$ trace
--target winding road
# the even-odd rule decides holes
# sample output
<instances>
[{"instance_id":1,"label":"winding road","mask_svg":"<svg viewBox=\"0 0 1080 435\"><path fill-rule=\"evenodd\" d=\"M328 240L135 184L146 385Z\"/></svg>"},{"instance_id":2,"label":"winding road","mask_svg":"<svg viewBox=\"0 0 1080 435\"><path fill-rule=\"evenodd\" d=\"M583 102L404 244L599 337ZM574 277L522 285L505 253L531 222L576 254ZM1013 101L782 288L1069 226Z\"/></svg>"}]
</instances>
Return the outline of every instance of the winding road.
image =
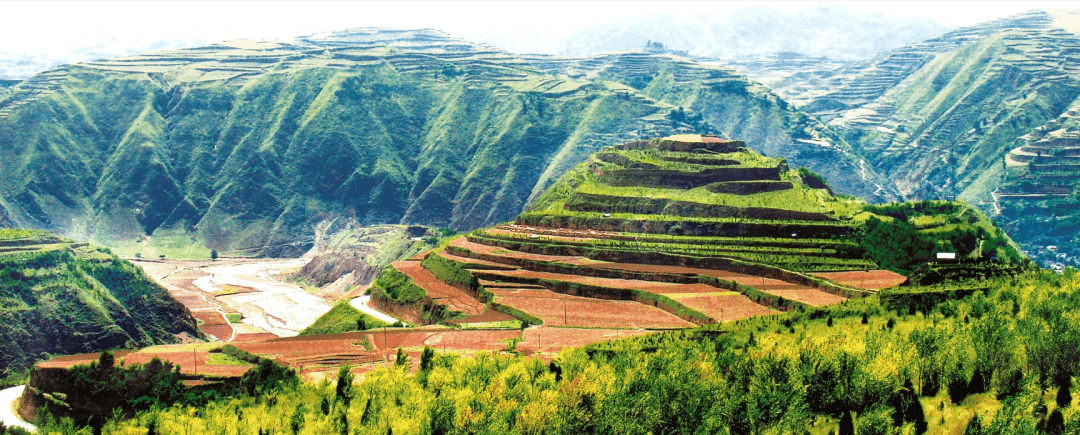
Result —
<instances>
[{"instance_id":1,"label":"winding road","mask_svg":"<svg viewBox=\"0 0 1080 435\"><path fill-rule=\"evenodd\" d=\"M367 305L370 298L369 294L352 299L349 304L354 308L379 320L391 324L395 324L398 320Z\"/></svg>"},{"instance_id":2,"label":"winding road","mask_svg":"<svg viewBox=\"0 0 1080 435\"><path fill-rule=\"evenodd\" d=\"M0 420L6 427L19 427L32 432L36 432L36 427L33 425L24 421L15 414L14 409L15 402L22 396L26 386L24 385L8 388L0 391Z\"/></svg>"}]
</instances>

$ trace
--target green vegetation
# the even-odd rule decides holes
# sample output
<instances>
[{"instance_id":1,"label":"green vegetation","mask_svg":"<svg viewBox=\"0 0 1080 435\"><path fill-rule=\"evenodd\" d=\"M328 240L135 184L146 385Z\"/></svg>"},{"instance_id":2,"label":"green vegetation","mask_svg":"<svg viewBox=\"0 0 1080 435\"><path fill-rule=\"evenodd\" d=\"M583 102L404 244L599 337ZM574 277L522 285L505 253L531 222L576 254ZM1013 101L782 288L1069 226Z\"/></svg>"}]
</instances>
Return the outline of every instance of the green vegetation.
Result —
<instances>
[{"instance_id":1,"label":"green vegetation","mask_svg":"<svg viewBox=\"0 0 1080 435\"><path fill-rule=\"evenodd\" d=\"M342 300L329 311L298 334L302 336L308 335L331 334L387 327L389 324L367 314L361 312L352 307L349 300Z\"/></svg>"},{"instance_id":2,"label":"green vegetation","mask_svg":"<svg viewBox=\"0 0 1080 435\"><path fill-rule=\"evenodd\" d=\"M361 42L351 36L276 42L241 48L225 44L153 54L122 61L102 60L90 65L69 65L12 86L0 98L0 172L7 175L0 183L0 220L89 238L126 256L206 259L215 251L224 256L286 256L305 252L312 242L310 228L337 215L367 225L400 221L458 229L473 229L512 218L564 172L613 138L664 136L675 133L716 132L756 139L750 146L777 156L800 152L792 137L819 130L835 143L842 139L762 87L723 68L657 55L628 54L587 67L587 78L571 79L545 61L495 52L430 31L412 31L386 38L375 36L391 46ZM878 197L874 183L887 184L873 169L865 169L866 181L853 170L825 174L848 192ZM858 155L837 151L815 152L811 168L857 167ZM648 86L623 69L650 70Z\"/></svg>"},{"instance_id":3,"label":"green vegetation","mask_svg":"<svg viewBox=\"0 0 1080 435\"><path fill-rule=\"evenodd\" d=\"M107 422L105 430L136 431L155 421L160 429L185 427L197 431L214 425L225 430L255 431L297 423L297 434L338 433L343 426L358 433L628 433L786 433L795 432L826 433L853 428L860 433L970 433L977 425L986 434L1068 433L1080 427L1080 413L1068 394L1080 360L1080 327L1075 321L1080 303L1080 275L1072 270L1063 276L1043 272L989 281L986 290L942 299L928 306L909 306L902 300L868 297L821 309L795 309L786 314L688 330L636 337L565 350L549 364L530 357L481 353L474 357L429 354L421 356L421 371L410 375L404 367L379 369L349 388L336 388L331 383L283 385L272 400L215 400L193 413L186 405L143 411L134 419ZM46 432L59 430L58 423L43 426Z\"/></svg>"},{"instance_id":4,"label":"green vegetation","mask_svg":"<svg viewBox=\"0 0 1080 435\"><path fill-rule=\"evenodd\" d=\"M194 337L202 336L196 328L196 322L182 305L135 266L114 256L107 250L59 239L43 233L18 230L1 230L8 239L0 242L0 341L8 344L0 357L0 375L20 372L51 354L67 354L118 348L134 348L177 341L176 334L185 333Z\"/></svg>"},{"instance_id":5,"label":"green vegetation","mask_svg":"<svg viewBox=\"0 0 1080 435\"><path fill-rule=\"evenodd\" d=\"M407 275L397 270L392 265L382 270L375 281L372 285L373 291L376 290L387 296L394 301L403 304L409 304L417 301L426 296L425 290L415 285Z\"/></svg>"}]
</instances>

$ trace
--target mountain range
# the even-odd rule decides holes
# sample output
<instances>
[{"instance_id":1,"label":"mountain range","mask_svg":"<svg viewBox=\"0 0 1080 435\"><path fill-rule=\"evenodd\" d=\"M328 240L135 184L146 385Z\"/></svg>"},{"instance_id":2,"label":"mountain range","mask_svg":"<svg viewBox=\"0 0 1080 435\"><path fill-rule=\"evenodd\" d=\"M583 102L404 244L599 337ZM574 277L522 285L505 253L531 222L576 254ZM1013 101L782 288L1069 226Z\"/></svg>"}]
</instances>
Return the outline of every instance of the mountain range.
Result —
<instances>
[{"instance_id":1,"label":"mountain range","mask_svg":"<svg viewBox=\"0 0 1080 435\"><path fill-rule=\"evenodd\" d=\"M1080 90L1075 56L1080 56L1080 14L1050 10L1034 11L959 29L855 62L818 56L829 52L779 53L750 58L720 60L673 51L651 40L646 48L591 56L519 55L431 30L363 29L276 41L233 41L199 48L164 51L66 66L0 87L0 166L8 176L0 181L0 219L11 225L45 229L114 246L149 237L192 236L197 242L218 250L242 249L267 255L297 254L309 247L314 226L340 216L365 224L402 223L469 229L508 220L544 191L557 177L603 145L681 133L711 133L744 139L749 148L822 174L838 192L880 202L908 199L965 199L1013 231L1035 230L1015 237L1031 254L1052 253L1043 263L1075 257L1077 212L1074 117Z\"/></svg>"}]
</instances>

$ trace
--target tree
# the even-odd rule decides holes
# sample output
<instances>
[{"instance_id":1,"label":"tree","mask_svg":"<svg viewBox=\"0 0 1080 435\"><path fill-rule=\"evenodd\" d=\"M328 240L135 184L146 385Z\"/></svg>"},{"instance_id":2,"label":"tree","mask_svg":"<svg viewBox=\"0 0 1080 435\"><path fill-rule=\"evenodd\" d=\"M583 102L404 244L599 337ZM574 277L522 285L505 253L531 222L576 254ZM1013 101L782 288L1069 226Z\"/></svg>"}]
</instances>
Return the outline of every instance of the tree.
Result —
<instances>
[{"instance_id":1,"label":"tree","mask_svg":"<svg viewBox=\"0 0 1080 435\"><path fill-rule=\"evenodd\" d=\"M429 347L425 346L421 354L420 365L420 371L426 371L431 369L433 360L435 354L434 350Z\"/></svg>"},{"instance_id":2,"label":"tree","mask_svg":"<svg viewBox=\"0 0 1080 435\"><path fill-rule=\"evenodd\" d=\"M840 435L854 435L855 433L853 420L850 411L843 411L839 424L838 433Z\"/></svg>"},{"instance_id":3,"label":"tree","mask_svg":"<svg viewBox=\"0 0 1080 435\"><path fill-rule=\"evenodd\" d=\"M964 435L982 435L983 431L982 424L977 412L970 420L965 430Z\"/></svg>"},{"instance_id":4,"label":"tree","mask_svg":"<svg viewBox=\"0 0 1080 435\"><path fill-rule=\"evenodd\" d=\"M398 348L395 362L395 366L405 366L409 361L406 353L401 349L403 348Z\"/></svg>"},{"instance_id":5,"label":"tree","mask_svg":"<svg viewBox=\"0 0 1080 435\"><path fill-rule=\"evenodd\" d=\"M351 400L352 385L354 380L354 376L351 371L351 367L347 364L340 368L337 375L336 394L336 399L348 407Z\"/></svg>"},{"instance_id":6,"label":"tree","mask_svg":"<svg viewBox=\"0 0 1080 435\"><path fill-rule=\"evenodd\" d=\"M1064 381L1060 387L1056 396L1056 403L1059 408L1066 408L1070 405L1072 401L1071 388L1071 377L1065 377Z\"/></svg>"},{"instance_id":7,"label":"tree","mask_svg":"<svg viewBox=\"0 0 1080 435\"><path fill-rule=\"evenodd\" d=\"M100 354L98 364L99 368L104 369L110 369L114 367L115 363L115 357L110 351L106 350Z\"/></svg>"}]
</instances>

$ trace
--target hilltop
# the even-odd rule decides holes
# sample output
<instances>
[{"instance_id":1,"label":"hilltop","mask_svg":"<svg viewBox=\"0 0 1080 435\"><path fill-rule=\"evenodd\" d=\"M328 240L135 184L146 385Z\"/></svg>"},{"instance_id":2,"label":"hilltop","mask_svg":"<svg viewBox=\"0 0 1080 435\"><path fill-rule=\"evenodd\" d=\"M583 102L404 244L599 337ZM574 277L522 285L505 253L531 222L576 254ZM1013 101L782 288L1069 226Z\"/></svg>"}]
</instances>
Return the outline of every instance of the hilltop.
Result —
<instances>
[{"instance_id":1,"label":"hilltop","mask_svg":"<svg viewBox=\"0 0 1080 435\"><path fill-rule=\"evenodd\" d=\"M515 55L429 30L362 29L276 41L237 40L198 48L157 52L59 67L6 87L0 101L0 170L9 175L0 180L0 216L15 226L40 228L128 250L136 243L170 245L186 241L199 246L188 253L240 251L248 255L296 255L312 246L311 229L336 217L353 218L362 224L401 223L472 229L511 219L564 172L603 144L681 133L709 131L747 138L749 146L822 172L841 192L881 200L897 199L893 189L834 133L758 84L729 69L662 53L628 52L584 58Z\"/></svg>"},{"instance_id":2,"label":"hilltop","mask_svg":"<svg viewBox=\"0 0 1080 435\"><path fill-rule=\"evenodd\" d=\"M16 372L29 368L34 362L52 355L99 351L105 349L139 347L180 341L180 337L200 338L196 322L189 311L132 264L118 259L107 250L83 243L77 243L40 231L0 229L0 342L4 342L4 350L0 356L0 373Z\"/></svg>"}]
</instances>

